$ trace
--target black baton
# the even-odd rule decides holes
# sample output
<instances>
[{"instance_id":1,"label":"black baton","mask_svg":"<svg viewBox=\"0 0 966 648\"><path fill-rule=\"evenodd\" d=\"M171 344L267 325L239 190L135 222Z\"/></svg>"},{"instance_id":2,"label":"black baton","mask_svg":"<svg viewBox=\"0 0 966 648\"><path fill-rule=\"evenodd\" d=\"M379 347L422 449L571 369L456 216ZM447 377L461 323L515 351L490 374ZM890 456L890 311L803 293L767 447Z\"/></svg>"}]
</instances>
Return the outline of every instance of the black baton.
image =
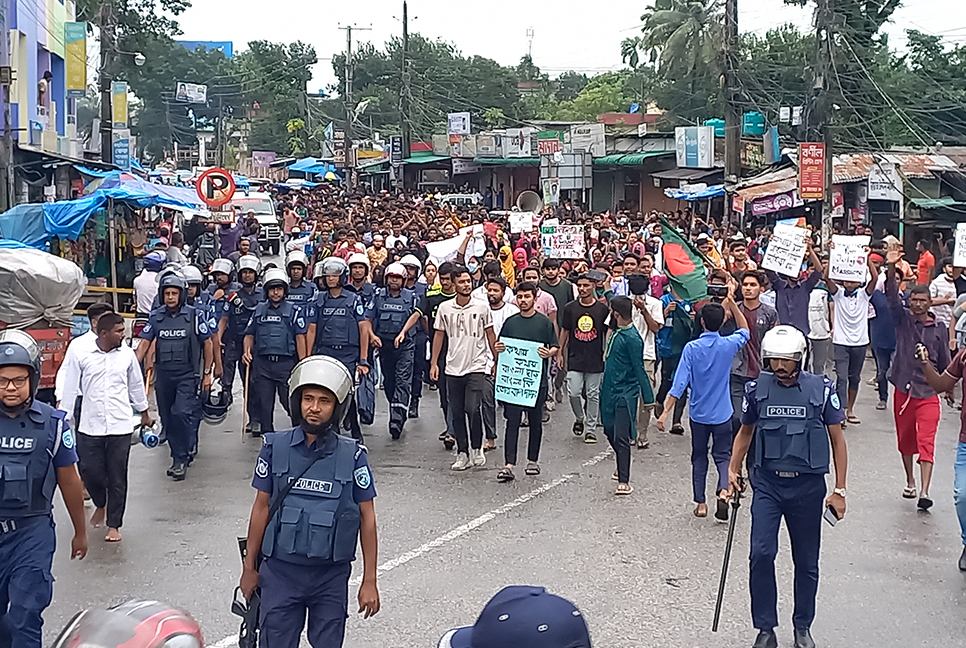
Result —
<instances>
[{"instance_id":1,"label":"black baton","mask_svg":"<svg viewBox=\"0 0 966 648\"><path fill-rule=\"evenodd\" d=\"M730 517L727 540L719 584L712 629L716 633L718 629L728 569L735 531L737 512L740 506L741 490L744 486L744 479L739 476L739 489L733 493L731 501L732 513Z\"/></svg>"}]
</instances>

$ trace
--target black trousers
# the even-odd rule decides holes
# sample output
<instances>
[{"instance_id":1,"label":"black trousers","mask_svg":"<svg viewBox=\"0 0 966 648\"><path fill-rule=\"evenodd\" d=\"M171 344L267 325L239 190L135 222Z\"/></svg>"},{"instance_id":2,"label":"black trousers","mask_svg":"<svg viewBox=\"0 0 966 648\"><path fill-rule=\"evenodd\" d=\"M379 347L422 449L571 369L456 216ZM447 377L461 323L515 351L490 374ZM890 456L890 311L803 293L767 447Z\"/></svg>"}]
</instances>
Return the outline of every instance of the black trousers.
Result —
<instances>
[{"instance_id":1,"label":"black trousers","mask_svg":"<svg viewBox=\"0 0 966 648\"><path fill-rule=\"evenodd\" d=\"M495 380L492 375L488 374L485 377L486 386L483 393L482 404L482 418L485 436L486 439L491 440L497 439L496 424Z\"/></svg>"},{"instance_id":2,"label":"black trousers","mask_svg":"<svg viewBox=\"0 0 966 648\"><path fill-rule=\"evenodd\" d=\"M543 407L548 395L548 388L547 379L543 380L534 407L530 408L507 403L504 404L504 411L506 419L506 430L504 446L504 453L505 463L516 465L519 439L519 430L524 412L528 413L529 425L529 436L527 453L528 461L538 462L542 439L542 425Z\"/></svg>"},{"instance_id":3,"label":"black trousers","mask_svg":"<svg viewBox=\"0 0 966 648\"><path fill-rule=\"evenodd\" d=\"M657 405L662 408L666 398L673 384L674 374L680 361L681 355L661 358L661 384L656 399ZM673 413L672 424L676 425L681 423L684 410L687 400L689 389L686 388L680 399L677 400Z\"/></svg>"},{"instance_id":4,"label":"black trousers","mask_svg":"<svg viewBox=\"0 0 966 648\"><path fill-rule=\"evenodd\" d=\"M254 400L254 410L260 423L262 433L275 432L274 416L276 396L281 403L285 412L290 415L289 388L288 384L291 372L297 361L296 357L274 356L254 356L252 367L252 378L250 386L251 392L249 396L250 401Z\"/></svg>"},{"instance_id":5,"label":"black trousers","mask_svg":"<svg viewBox=\"0 0 966 648\"><path fill-rule=\"evenodd\" d=\"M483 430L481 407L484 390L487 386L485 374L481 372L458 376L447 375L446 379L454 433L458 453L468 453L470 446L475 450L482 448ZM467 432L467 418L469 418L469 439Z\"/></svg>"},{"instance_id":6,"label":"black trousers","mask_svg":"<svg viewBox=\"0 0 966 648\"><path fill-rule=\"evenodd\" d=\"M101 509L106 508L106 523L108 528L121 528L125 511L128 482L128 463L132 434L96 436L79 433L77 437L77 448L80 475L96 508Z\"/></svg>"},{"instance_id":7,"label":"black trousers","mask_svg":"<svg viewBox=\"0 0 966 648\"><path fill-rule=\"evenodd\" d=\"M631 459L630 442L631 421L630 412L626 403L618 400L613 427L604 426L604 433L615 452L618 478L618 483L629 483Z\"/></svg>"}]
</instances>

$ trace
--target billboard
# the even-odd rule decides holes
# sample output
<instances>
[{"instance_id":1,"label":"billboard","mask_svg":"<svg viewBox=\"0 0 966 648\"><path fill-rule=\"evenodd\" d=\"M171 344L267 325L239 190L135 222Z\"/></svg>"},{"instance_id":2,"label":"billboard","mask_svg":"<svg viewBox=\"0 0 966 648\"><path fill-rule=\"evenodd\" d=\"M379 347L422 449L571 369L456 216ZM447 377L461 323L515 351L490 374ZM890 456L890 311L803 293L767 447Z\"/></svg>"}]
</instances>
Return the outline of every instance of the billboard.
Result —
<instances>
[{"instance_id":1,"label":"billboard","mask_svg":"<svg viewBox=\"0 0 966 648\"><path fill-rule=\"evenodd\" d=\"M570 151L576 151L583 150L591 153L592 157L602 157L606 155L605 134L605 125L600 123L586 124L574 125L570 127Z\"/></svg>"},{"instance_id":2,"label":"billboard","mask_svg":"<svg viewBox=\"0 0 966 648\"><path fill-rule=\"evenodd\" d=\"M87 23L79 22L66 22L65 27L65 60L66 94L67 98L82 98L86 95L87 81L87 60L86 45Z\"/></svg>"},{"instance_id":3,"label":"billboard","mask_svg":"<svg viewBox=\"0 0 966 648\"><path fill-rule=\"evenodd\" d=\"M115 128L112 132L112 157L113 163L125 171L131 171L131 134L129 129L125 128Z\"/></svg>"},{"instance_id":4,"label":"billboard","mask_svg":"<svg viewBox=\"0 0 966 648\"><path fill-rule=\"evenodd\" d=\"M458 113L448 113L448 134L452 135L454 134L459 135L470 134L470 113L466 112L462 112Z\"/></svg>"},{"instance_id":5,"label":"billboard","mask_svg":"<svg viewBox=\"0 0 966 648\"><path fill-rule=\"evenodd\" d=\"M504 141L504 155L508 158L526 158L531 157L533 130L528 128L522 128L520 129L507 129Z\"/></svg>"},{"instance_id":6,"label":"billboard","mask_svg":"<svg viewBox=\"0 0 966 648\"><path fill-rule=\"evenodd\" d=\"M176 42L193 52L203 47L208 52L216 51L221 52L227 58L233 58L233 41L206 41L184 40L177 40Z\"/></svg>"},{"instance_id":7,"label":"billboard","mask_svg":"<svg viewBox=\"0 0 966 648\"><path fill-rule=\"evenodd\" d=\"M113 128L118 129L124 129L128 127L128 100L127 96L128 88L127 82L123 81L112 81L111 85L113 124Z\"/></svg>"},{"instance_id":8,"label":"billboard","mask_svg":"<svg viewBox=\"0 0 966 648\"><path fill-rule=\"evenodd\" d=\"M675 127L675 141L676 163L679 168L714 168L714 126L699 126L697 127Z\"/></svg>"},{"instance_id":9,"label":"billboard","mask_svg":"<svg viewBox=\"0 0 966 648\"><path fill-rule=\"evenodd\" d=\"M175 101L179 102L204 104L207 103L207 85L182 82L178 82L176 86Z\"/></svg>"},{"instance_id":10,"label":"billboard","mask_svg":"<svg viewBox=\"0 0 966 648\"><path fill-rule=\"evenodd\" d=\"M825 195L825 144L816 142L810 143L799 143L798 148L799 183L798 192L802 200L823 200Z\"/></svg>"}]
</instances>

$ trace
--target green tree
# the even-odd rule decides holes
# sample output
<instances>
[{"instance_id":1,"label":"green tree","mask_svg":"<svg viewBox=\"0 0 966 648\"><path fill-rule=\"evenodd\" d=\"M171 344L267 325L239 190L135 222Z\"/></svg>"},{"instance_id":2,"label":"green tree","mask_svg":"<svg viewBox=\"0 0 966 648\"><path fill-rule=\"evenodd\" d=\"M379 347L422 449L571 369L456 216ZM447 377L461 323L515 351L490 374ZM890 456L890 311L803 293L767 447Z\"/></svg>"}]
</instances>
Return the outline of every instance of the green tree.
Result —
<instances>
[{"instance_id":1,"label":"green tree","mask_svg":"<svg viewBox=\"0 0 966 648\"><path fill-rule=\"evenodd\" d=\"M722 36L721 29L723 18L721 0L656 0L641 17L643 36L637 40L629 39L622 42L622 55L634 68L637 61L636 51L646 52L651 63L655 63L657 72L666 78L677 75L695 73L698 69L712 65L718 58L718 45Z\"/></svg>"},{"instance_id":2,"label":"green tree","mask_svg":"<svg viewBox=\"0 0 966 648\"><path fill-rule=\"evenodd\" d=\"M589 81L588 75L572 71L566 71L558 76L554 82L555 91L554 93L557 99L561 101L569 101L574 100L587 85Z\"/></svg>"},{"instance_id":3,"label":"green tree","mask_svg":"<svg viewBox=\"0 0 966 648\"><path fill-rule=\"evenodd\" d=\"M631 74L627 71L603 73L590 79L587 84L573 100L561 102L556 112L556 119L579 121L596 121L598 115L604 113L625 111L636 95L629 83Z\"/></svg>"}]
</instances>

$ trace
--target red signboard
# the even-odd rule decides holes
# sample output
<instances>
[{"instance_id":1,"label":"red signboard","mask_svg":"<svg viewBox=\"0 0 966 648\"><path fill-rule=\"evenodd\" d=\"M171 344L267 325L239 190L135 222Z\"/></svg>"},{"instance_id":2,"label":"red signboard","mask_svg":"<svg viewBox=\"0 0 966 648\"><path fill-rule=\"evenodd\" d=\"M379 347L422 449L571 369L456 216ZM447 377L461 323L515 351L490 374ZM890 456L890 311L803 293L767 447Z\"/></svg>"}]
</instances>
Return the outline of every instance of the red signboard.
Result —
<instances>
[{"instance_id":1,"label":"red signboard","mask_svg":"<svg viewBox=\"0 0 966 648\"><path fill-rule=\"evenodd\" d=\"M557 152L562 152L563 148L562 143L559 139L555 138L551 139L538 139L538 155L551 155Z\"/></svg>"},{"instance_id":2,"label":"red signboard","mask_svg":"<svg viewBox=\"0 0 966 648\"><path fill-rule=\"evenodd\" d=\"M221 168L211 168L201 174L196 183L196 188L198 195L205 204L212 208L220 207L228 203L233 197L235 190L235 184L230 172Z\"/></svg>"},{"instance_id":3,"label":"red signboard","mask_svg":"<svg viewBox=\"0 0 966 648\"><path fill-rule=\"evenodd\" d=\"M805 201L814 200L823 200L825 196L825 164L826 152L824 143L799 143L798 148L799 184L798 189L800 198Z\"/></svg>"}]
</instances>

